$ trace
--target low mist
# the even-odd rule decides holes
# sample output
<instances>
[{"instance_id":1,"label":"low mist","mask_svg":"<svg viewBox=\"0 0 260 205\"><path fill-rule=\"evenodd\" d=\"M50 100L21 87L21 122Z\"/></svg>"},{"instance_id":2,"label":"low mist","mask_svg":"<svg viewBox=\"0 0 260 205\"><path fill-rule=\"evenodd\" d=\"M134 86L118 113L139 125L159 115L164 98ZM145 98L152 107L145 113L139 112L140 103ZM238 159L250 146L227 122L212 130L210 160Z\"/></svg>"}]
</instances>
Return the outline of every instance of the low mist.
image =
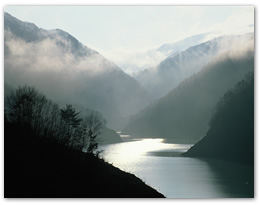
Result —
<instances>
[{"instance_id":1,"label":"low mist","mask_svg":"<svg viewBox=\"0 0 260 205\"><path fill-rule=\"evenodd\" d=\"M71 36L65 32L58 30L45 31L29 24L37 37L31 39L25 38L21 30L13 29L7 22L5 25L5 59L4 63L5 69L5 83L9 84L14 87L25 84L34 86L53 100L62 103L71 103L97 110L102 113L108 122L108 125L115 129L120 129L125 122L122 117L126 120L129 114L137 111L147 105L150 101L150 97L138 82L123 72L120 68L97 52L84 46ZM17 24L24 24L18 21Z\"/></svg>"},{"instance_id":2,"label":"low mist","mask_svg":"<svg viewBox=\"0 0 260 205\"><path fill-rule=\"evenodd\" d=\"M134 115L132 119L124 130L124 133L136 136L151 136L165 138L175 143L194 143L204 137L209 127L208 123L214 112L215 107L218 101L224 94L228 90L234 86L238 82L243 79L248 72L254 71L254 51L253 37L250 37L246 44L241 43L236 46L232 46L230 50L218 55L214 58L199 72L193 75L182 82L175 88L166 95L138 114Z\"/></svg>"},{"instance_id":3,"label":"low mist","mask_svg":"<svg viewBox=\"0 0 260 205\"><path fill-rule=\"evenodd\" d=\"M171 90L176 87L184 80L189 77L198 72L202 69L212 60L223 53L229 52L233 52L232 56L233 55L239 55L239 52L244 49L250 50L254 49L253 45L254 41L254 35L251 33L239 36L222 36L194 46L192 46L187 49L186 50L174 53L170 56L164 60L158 65L154 68L145 70L135 77L150 93L154 98L159 98L164 96ZM243 51L242 53L240 55L243 55Z\"/></svg>"}]
</instances>

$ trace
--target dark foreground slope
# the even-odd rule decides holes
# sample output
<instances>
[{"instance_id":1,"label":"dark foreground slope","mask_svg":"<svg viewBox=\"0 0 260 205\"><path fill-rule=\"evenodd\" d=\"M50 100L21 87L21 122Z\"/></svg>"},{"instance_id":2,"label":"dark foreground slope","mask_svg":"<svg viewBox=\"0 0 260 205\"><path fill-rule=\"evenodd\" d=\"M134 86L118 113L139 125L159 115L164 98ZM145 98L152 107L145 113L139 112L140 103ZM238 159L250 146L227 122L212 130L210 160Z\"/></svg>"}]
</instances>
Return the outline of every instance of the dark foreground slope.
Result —
<instances>
[{"instance_id":1,"label":"dark foreground slope","mask_svg":"<svg viewBox=\"0 0 260 205\"><path fill-rule=\"evenodd\" d=\"M5 177L4 194L6 198L14 198L49 197L78 197L90 198L105 197L143 197L164 197L163 195L146 185L139 179L132 174L126 173L115 167L92 155L77 151L70 150L62 145L42 139L32 140L29 133L22 130L12 124L5 122L5 166L4 173Z\"/></svg>"},{"instance_id":2,"label":"dark foreground slope","mask_svg":"<svg viewBox=\"0 0 260 205\"><path fill-rule=\"evenodd\" d=\"M226 93L222 99L218 104L218 108L215 114L211 120L211 126L205 137L191 148L184 156L191 157L216 158L219 159L233 161L253 165L254 163L254 86L253 73L251 76L247 76L247 78L237 84L234 89Z\"/></svg>"}]
</instances>

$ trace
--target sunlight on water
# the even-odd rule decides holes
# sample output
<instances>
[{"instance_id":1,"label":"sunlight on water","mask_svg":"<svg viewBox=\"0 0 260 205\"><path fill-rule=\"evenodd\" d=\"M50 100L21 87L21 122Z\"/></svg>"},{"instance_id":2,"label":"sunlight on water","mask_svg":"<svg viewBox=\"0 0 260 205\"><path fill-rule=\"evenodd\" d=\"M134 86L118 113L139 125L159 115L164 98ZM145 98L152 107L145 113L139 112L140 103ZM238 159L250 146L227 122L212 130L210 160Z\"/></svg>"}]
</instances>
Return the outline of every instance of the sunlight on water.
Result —
<instances>
[{"instance_id":1,"label":"sunlight on water","mask_svg":"<svg viewBox=\"0 0 260 205\"><path fill-rule=\"evenodd\" d=\"M171 144L163 143L163 139L157 138L155 139L146 139L134 140L129 142L125 142L111 145L101 146L101 149L104 149L104 152L102 154L107 161L119 166L125 170L126 171L131 171L127 169L130 167L129 166L134 164L138 165L143 159L143 157L150 153L165 152L169 151L167 152L173 151L181 153L187 150L191 145L173 144Z\"/></svg>"},{"instance_id":2,"label":"sunlight on water","mask_svg":"<svg viewBox=\"0 0 260 205\"><path fill-rule=\"evenodd\" d=\"M252 168L231 163L227 163L220 161L196 159L195 158L173 157L171 156L178 156L189 149L193 145L189 144L174 144L164 143L162 139L130 139L130 136L124 136L127 141L120 143L101 146L104 151L102 154L105 160L122 170L132 173L143 180L145 183L154 188L169 198L202 198L235 197L240 197L251 196L253 192L251 189L253 189L252 180L247 177L247 174L243 176L236 171L238 170L243 173L251 173Z\"/></svg>"}]
</instances>

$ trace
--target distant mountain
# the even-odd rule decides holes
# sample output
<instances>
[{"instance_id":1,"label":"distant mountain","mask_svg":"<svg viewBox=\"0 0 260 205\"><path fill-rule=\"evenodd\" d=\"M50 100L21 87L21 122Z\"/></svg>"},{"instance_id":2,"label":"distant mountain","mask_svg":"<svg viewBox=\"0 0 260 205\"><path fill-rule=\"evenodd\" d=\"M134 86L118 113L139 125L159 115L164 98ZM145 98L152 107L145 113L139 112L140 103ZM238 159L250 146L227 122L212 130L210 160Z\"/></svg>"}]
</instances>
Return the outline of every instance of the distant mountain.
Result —
<instances>
[{"instance_id":1,"label":"distant mountain","mask_svg":"<svg viewBox=\"0 0 260 205\"><path fill-rule=\"evenodd\" d=\"M205 137L191 148L183 156L192 157L214 158L234 161L242 163L254 164L254 83L253 72L237 84L235 88L227 92L223 97L218 104L216 112L211 120L210 127Z\"/></svg>"},{"instance_id":2,"label":"distant mountain","mask_svg":"<svg viewBox=\"0 0 260 205\"><path fill-rule=\"evenodd\" d=\"M133 51L123 50L114 51L111 57L117 59L117 63L127 72L131 74L133 77L137 76L145 70L156 67L159 63L168 57L172 55L187 49L188 48L206 41L207 39L211 39L216 35L209 33L202 33L204 34L199 34L177 41L173 43L166 43L158 47L151 48L138 50ZM117 57L120 56L120 58Z\"/></svg>"},{"instance_id":3,"label":"distant mountain","mask_svg":"<svg viewBox=\"0 0 260 205\"><path fill-rule=\"evenodd\" d=\"M116 65L94 50L85 46L68 33L58 29L52 30L44 30L31 23L23 22L15 18L6 12L4 15L4 69L5 81L14 87L25 84L34 86L40 90L53 100L61 103L66 102L79 105L97 110L102 113L107 120L109 126L115 129L119 129L123 126L128 115L137 112L150 103L151 98L142 86L134 79L126 74Z\"/></svg>"},{"instance_id":4,"label":"distant mountain","mask_svg":"<svg viewBox=\"0 0 260 205\"><path fill-rule=\"evenodd\" d=\"M203 34L189 38L180 42L174 47L168 46L167 44L161 47L160 50L168 51L173 53L169 57L164 60L155 68L147 69L135 76L139 83L143 85L150 93L154 98L159 98L164 96L171 90L177 86L185 79L198 72L204 67L215 57L221 53L225 52L231 49L236 46L246 44L251 41L254 37L253 33L243 35L239 36L225 36L219 37L209 41L196 45L195 44L204 38L207 34ZM184 49L190 45L192 45L185 50ZM182 43L187 46L182 46ZM168 49L168 47L175 49ZM176 52L172 51L176 49ZM183 49L180 49L181 46Z\"/></svg>"},{"instance_id":5,"label":"distant mountain","mask_svg":"<svg viewBox=\"0 0 260 205\"><path fill-rule=\"evenodd\" d=\"M161 46L156 50L163 53L167 56L170 56L177 53L185 50L190 47L200 44L205 41L210 34L211 33L201 33L203 34L198 34L173 43L166 43Z\"/></svg>"},{"instance_id":6,"label":"distant mountain","mask_svg":"<svg viewBox=\"0 0 260 205\"><path fill-rule=\"evenodd\" d=\"M229 89L242 79L247 72L254 70L254 40L253 38L245 44L240 44L212 60L206 67L196 74L185 80L179 85L164 97L155 102L150 106L134 116L132 118L130 122L122 132L139 137L158 137L167 139L176 143L195 143L204 136L205 136L208 129L208 123L213 113L213 110L216 104L223 95Z\"/></svg>"}]
</instances>

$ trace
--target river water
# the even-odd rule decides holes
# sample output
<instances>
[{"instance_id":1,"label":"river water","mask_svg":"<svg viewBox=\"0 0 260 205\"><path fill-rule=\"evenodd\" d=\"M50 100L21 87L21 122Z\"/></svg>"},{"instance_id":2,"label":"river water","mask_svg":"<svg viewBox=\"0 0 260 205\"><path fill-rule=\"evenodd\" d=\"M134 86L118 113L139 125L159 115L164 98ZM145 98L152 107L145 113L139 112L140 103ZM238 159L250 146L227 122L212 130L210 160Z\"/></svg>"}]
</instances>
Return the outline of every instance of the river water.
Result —
<instances>
[{"instance_id":1,"label":"river water","mask_svg":"<svg viewBox=\"0 0 260 205\"><path fill-rule=\"evenodd\" d=\"M238 198L249 197L253 197L254 187L254 171L253 167L238 164L219 160L191 158L181 157L179 155L189 149L193 145L189 144L176 144L164 143L162 139L133 139L130 137L125 135L121 135L125 142L101 146L100 148L104 150L102 155L105 160L124 171L134 174L141 179L148 185L154 188L164 195L168 198L221 198L234 197Z\"/></svg>"}]
</instances>

